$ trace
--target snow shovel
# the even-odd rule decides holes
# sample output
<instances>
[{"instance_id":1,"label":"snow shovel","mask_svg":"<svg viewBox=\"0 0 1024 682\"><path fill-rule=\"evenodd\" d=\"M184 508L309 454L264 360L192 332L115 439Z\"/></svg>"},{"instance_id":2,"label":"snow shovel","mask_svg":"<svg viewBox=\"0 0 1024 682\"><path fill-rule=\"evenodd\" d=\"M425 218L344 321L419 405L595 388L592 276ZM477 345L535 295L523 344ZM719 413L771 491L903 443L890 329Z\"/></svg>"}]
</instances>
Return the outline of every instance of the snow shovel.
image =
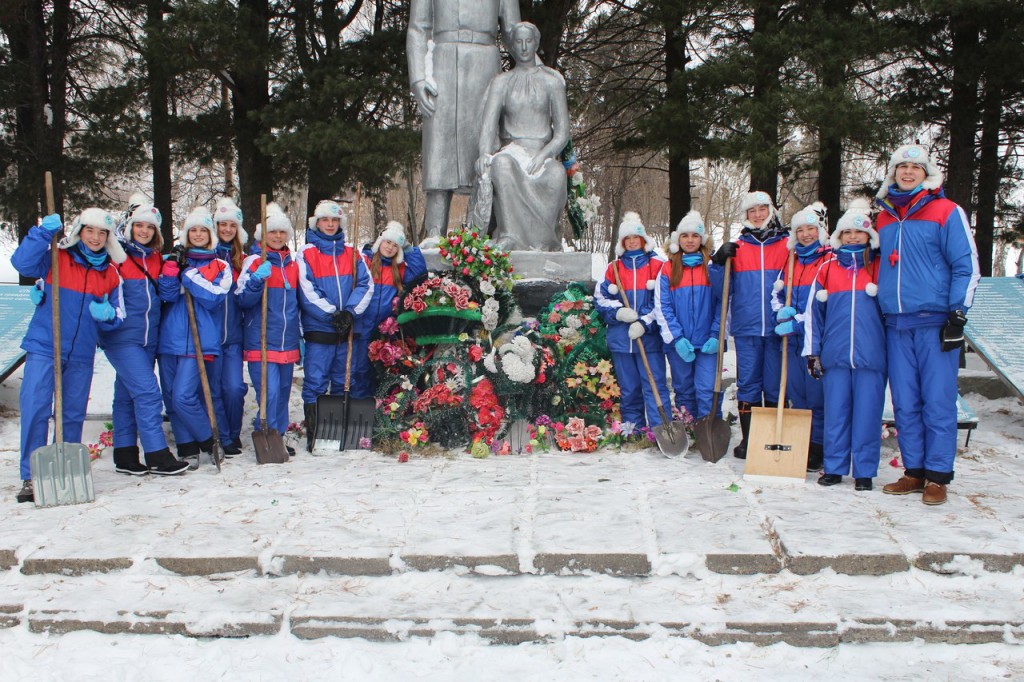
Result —
<instances>
[{"instance_id":1,"label":"snow shovel","mask_svg":"<svg viewBox=\"0 0 1024 682\"><path fill-rule=\"evenodd\" d=\"M339 442L339 451L361 448L360 443L363 439L371 440L374 425L376 402L373 398L352 399L350 393L351 369L355 320L348 334L348 351L346 357L345 385L342 400L342 430ZM362 183L357 183L352 237L353 253L352 275L354 288L357 279L359 259L359 222L362 192Z\"/></svg>"},{"instance_id":2,"label":"snow shovel","mask_svg":"<svg viewBox=\"0 0 1024 682\"><path fill-rule=\"evenodd\" d=\"M53 237L51 245L51 300L54 358L54 443L35 449L30 456L34 505L38 507L46 507L95 501L95 497L89 452L83 443L63 443L62 356L60 322L60 286L58 248L59 233ZM53 214L55 210L51 172L47 171L45 175L45 189L48 214Z\"/></svg>"},{"instance_id":3,"label":"snow shovel","mask_svg":"<svg viewBox=\"0 0 1024 682\"><path fill-rule=\"evenodd\" d=\"M722 298L718 344L716 377L712 403L712 411L694 424L697 447L704 460L714 464L726 454L731 438L731 430L729 424L722 418L716 415L721 394L721 379L726 328L732 259L726 261Z\"/></svg>"},{"instance_id":4,"label":"snow shovel","mask_svg":"<svg viewBox=\"0 0 1024 682\"><path fill-rule=\"evenodd\" d=\"M783 337L782 348L781 381L777 408L753 408L748 440L748 449L744 477L772 477L777 481L789 479L792 483L805 481L812 414L810 410L785 409L788 363L788 337ZM788 262L785 306L791 305L794 264L794 255L791 251Z\"/></svg>"},{"instance_id":5,"label":"snow shovel","mask_svg":"<svg viewBox=\"0 0 1024 682\"><path fill-rule=\"evenodd\" d=\"M216 466L218 474L221 470L222 456L220 452L219 436L208 377L194 310L194 304L190 292L186 290L185 295L186 307L188 315L202 390L211 427L212 439L212 446L210 456L212 461Z\"/></svg>"},{"instance_id":6,"label":"snow shovel","mask_svg":"<svg viewBox=\"0 0 1024 682\"><path fill-rule=\"evenodd\" d=\"M267 283L264 281L261 305L261 362L260 375L261 379L258 429L253 431L252 436L258 464L289 462L289 456L284 444L282 436L277 430L267 428L267 332L268 292ZM261 224L263 232L261 236L261 259L266 260L266 234L267 230L266 195L261 195Z\"/></svg>"},{"instance_id":7,"label":"snow shovel","mask_svg":"<svg viewBox=\"0 0 1024 682\"><path fill-rule=\"evenodd\" d=\"M653 429L658 446L662 453L667 457L683 456L687 453L689 445L689 437L682 423L671 421L666 414L657 385L650 367L645 348L641 338L636 341L646 373L659 413L661 424ZM624 307L629 308L629 303L621 283L617 265L612 267L615 273L616 283Z\"/></svg>"},{"instance_id":8,"label":"snow shovel","mask_svg":"<svg viewBox=\"0 0 1024 682\"><path fill-rule=\"evenodd\" d=\"M527 419L519 419L510 424L507 436L511 452L517 454L522 454L526 449L530 442L529 425Z\"/></svg>"}]
</instances>

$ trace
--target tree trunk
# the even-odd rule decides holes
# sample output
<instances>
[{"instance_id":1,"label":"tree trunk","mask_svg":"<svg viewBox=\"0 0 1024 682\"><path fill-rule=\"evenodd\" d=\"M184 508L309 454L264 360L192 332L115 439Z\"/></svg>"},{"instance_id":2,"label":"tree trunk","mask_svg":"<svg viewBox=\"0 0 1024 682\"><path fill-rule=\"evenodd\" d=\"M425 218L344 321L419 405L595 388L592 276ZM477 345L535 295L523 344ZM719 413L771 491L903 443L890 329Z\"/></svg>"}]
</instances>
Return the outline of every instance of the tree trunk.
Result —
<instances>
[{"instance_id":1,"label":"tree trunk","mask_svg":"<svg viewBox=\"0 0 1024 682\"><path fill-rule=\"evenodd\" d=\"M168 108L168 77L165 57L154 43L154 39L164 32L163 0L147 0L146 33L147 37L144 49L144 57L149 78L149 96L151 113L152 174L154 204L160 211L163 217L161 233L166 251L173 245L174 230L171 169L171 142L170 119Z\"/></svg>"},{"instance_id":2,"label":"tree trunk","mask_svg":"<svg viewBox=\"0 0 1024 682\"><path fill-rule=\"evenodd\" d=\"M544 64L552 68L557 68L561 50L561 43L570 10L576 5L576 0L519 0L520 9L522 20L536 24L541 34L541 40L538 52Z\"/></svg>"},{"instance_id":3,"label":"tree trunk","mask_svg":"<svg viewBox=\"0 0 1024 682\"><path fill-rule=\"evenodd\" d=\"M973 209L973 189L975 170L975 141L978 125L978 87L980 72L977 55L979 50L979 28L975 18L969 13L954 12L950 17L952 35L951 60L953 67L953 79L950 104L949 137L949 155L945 189L947 197L959 204L967 214L969 220Z\"/></svg>"},{"instance_id":4,"label":"tree trunk","mask_svg":"<svg viewBox=\"0 0 1024 682\"><path fill-rule=\"evenodd\" d=\"M818 200L822 202L833 215L838 216L841 204L843 139L834 124L833 127L823 126L818 129L818 164L819 168L818 187ZM845 91L845 64L840 59L833 59L822 65L818 75L820 91L827 97ZM832 23L839 23L850 10L848 3L832 1L823 4L824 16ZM837 96L833 101L840 101Z\"/></svg>"},{"instance_id":5,"label":"tree trunk","mask_svg":"<svg viewBox=\"0 0 1024 682\"><path fill-rule=\"evenodd\" d=\"M259 141L265 131L259 116L269 102L268 82L269 78L266 57L268 46L268 0L240 0L238 12L238 30L262 47L262 55L248 55L246 59L239 61L244 65L230 74L234 83L232 90L233 126L237 151L238 181L240 189L240 206L245 217L247 231L251 238L260 215L260 194L266 194L269 201L273 196L273 183L272 160L259 149Z\"/></svg>"},{"instance_id":6,"label":"tree trunk","mask_svg":"<svg viewBox=\"0 0 1024 682\"><path fill-rule=\"evenodd\" d=\"M984 88L983 109L982 113L979 167L977 189L977 203L975 239L978 253L981 276L991 276L992 272L995 229L996 207L1000 181L999 141L1002 113L1002 90L993 79L987 79Z\"/></svg>"},{"instance_id":7,"label":"tree trunk","mask_svg":"<svg viewBox=\"0 0 1024 682\"><path fill-rule=\"evenodd\" d=\"M782 61L771 43L778 33L780 4L777 0L767 1L756 2L754 17L754 30L751 39L751 54L754 71L753 76L753 97L755 104L749 122L751 130L747 143L750 162L750 191L764 191L774 198L778 190L778 179L781 119L777 100L780 88L780 72Z\"/></svg>"},{"instance_id":8,"label":"tree trunk","mask_svg":"<svg viewBox=\"0 0 1024 682\"><path fill-rule=\"evenodd\" d=\"M677 106L687 111L689 104L689 86L686 65L689 59L686 50L687 34L680 30L684 18L679 14L665 24L665 47L666 91L671 92ZM680 143L678 137L672 137L668 144L669 202L669 230L674 228L691 207L690 166L689 148Z\"/></svg>"}]
</instances>

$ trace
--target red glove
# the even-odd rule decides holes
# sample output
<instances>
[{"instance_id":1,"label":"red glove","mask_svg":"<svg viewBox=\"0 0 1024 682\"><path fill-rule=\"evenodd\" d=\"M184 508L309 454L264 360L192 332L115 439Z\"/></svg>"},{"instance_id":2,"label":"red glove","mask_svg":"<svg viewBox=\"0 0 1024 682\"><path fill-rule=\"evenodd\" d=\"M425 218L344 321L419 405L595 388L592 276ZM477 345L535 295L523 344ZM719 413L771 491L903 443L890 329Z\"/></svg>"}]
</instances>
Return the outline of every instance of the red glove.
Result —
<instances>
[{"instance_id":1,"label":"red glove","mask_svg":"<svg viewBox=\"0 0 1024 682\"><path fill-rule=\"evenodd\" d=\"M177 278L180 272L178 264L172 259L168 259L163 264L161 271L162 276Z\"/></svg>"}]
</instances>

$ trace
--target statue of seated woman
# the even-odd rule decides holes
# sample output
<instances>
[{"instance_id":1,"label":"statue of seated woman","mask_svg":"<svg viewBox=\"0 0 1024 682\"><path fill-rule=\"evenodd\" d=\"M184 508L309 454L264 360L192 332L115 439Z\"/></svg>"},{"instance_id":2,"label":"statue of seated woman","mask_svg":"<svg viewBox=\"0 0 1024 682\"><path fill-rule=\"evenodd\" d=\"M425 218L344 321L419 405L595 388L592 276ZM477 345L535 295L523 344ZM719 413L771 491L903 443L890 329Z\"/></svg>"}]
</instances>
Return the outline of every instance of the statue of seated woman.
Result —
<instances>
[{"instance_id":1,"label":"statue of seated woman","mask_svg":"<svg viewBox=\"0 0 1024 682\"><path fill-rule=\"evenodd\" d=\"M532 23L522 22L515 25L510 32L511 48L516 64L512 70L499 74L492 79L485 95L477 168L482 182L490 181L493 188L493 210L496 226L491 237L505 250L562 251L560 217L567 200L566 172L558 157L569 139L569 120L564 79L560 73L539 63L536 57L540 36L539 30Z\"/></svg>"}]
</instances>

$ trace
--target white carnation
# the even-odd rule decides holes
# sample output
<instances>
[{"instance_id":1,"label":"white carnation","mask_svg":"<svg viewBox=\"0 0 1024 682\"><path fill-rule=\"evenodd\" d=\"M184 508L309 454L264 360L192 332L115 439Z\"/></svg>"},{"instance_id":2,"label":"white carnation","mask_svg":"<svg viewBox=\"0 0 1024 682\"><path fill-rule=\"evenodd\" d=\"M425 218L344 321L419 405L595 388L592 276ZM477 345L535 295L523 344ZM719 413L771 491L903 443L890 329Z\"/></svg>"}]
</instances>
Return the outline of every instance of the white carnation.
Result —
<instances>
[{"instance_id":1,"label":"white carnation","mask_svg":"<svg viewBox=\"0 0 1024 682\"><path fill-rule=\"evenodd\" d=\"M483 308L484 311L492 311L496 313L500 309L500 304L496 298L488 298L485 302Z\"/></svg>"},{"instance_id":2,"label":"white carnation","mask_svg":"<svg viewBox=\"0 0 1024 682\"><path fill-rule=\"evenodd\" d=\"M534 380L535 374L533 366L524 361L518 354L511 352L505 354L502 359L502 369L511 381L519 383L528 383Z\"/></svg>"},{"instance_id":3,"label":"white carnation","mask_svg":"<svg viewBox=\"0 0 1024 682\"><path fill-rule=\"evenodd\" d=\"M566 321L567 326L573 329L578 329L582 326L582 322L579 316L570 316Z\"/></svg>"}]
</instances>

